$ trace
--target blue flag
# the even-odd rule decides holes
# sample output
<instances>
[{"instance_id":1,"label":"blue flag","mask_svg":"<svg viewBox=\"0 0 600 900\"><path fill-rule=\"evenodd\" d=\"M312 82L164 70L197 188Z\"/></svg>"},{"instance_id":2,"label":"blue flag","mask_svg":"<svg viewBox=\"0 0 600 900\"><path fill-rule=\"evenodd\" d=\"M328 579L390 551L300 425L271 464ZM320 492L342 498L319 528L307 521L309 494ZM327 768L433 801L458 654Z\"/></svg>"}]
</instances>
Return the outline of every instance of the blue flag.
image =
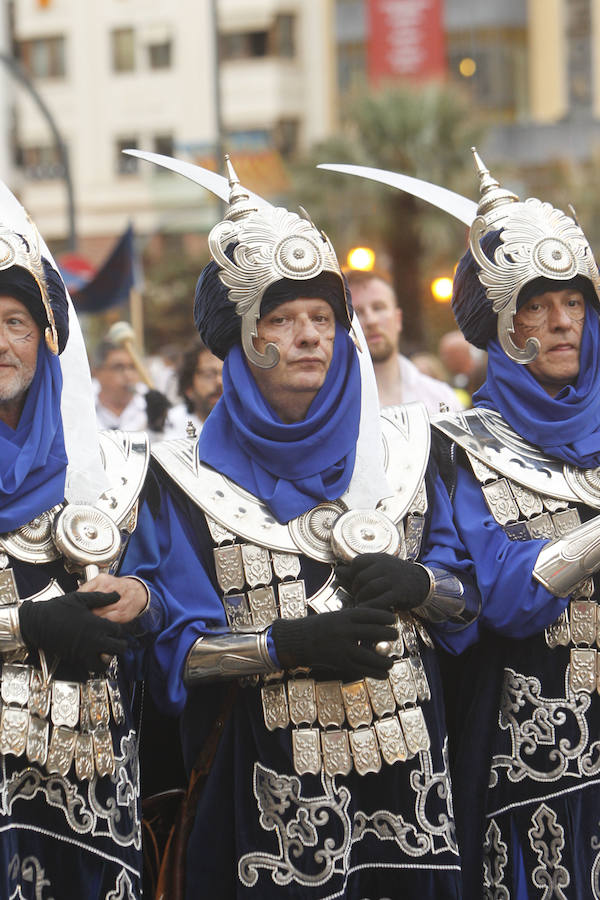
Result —
<instances>
[{"instance_id":1,"label":"blue flag","mask_svg":"<svg viewBox=\"0 0 600 900\"><path fill-rule=\"evenodd\" d=\"M128 301L131 289L139 282L134 233L130 224L93 278L78 289L73 290L72 298L78 311L89 313L100 312Z\"/></svg>"}]
</instances>

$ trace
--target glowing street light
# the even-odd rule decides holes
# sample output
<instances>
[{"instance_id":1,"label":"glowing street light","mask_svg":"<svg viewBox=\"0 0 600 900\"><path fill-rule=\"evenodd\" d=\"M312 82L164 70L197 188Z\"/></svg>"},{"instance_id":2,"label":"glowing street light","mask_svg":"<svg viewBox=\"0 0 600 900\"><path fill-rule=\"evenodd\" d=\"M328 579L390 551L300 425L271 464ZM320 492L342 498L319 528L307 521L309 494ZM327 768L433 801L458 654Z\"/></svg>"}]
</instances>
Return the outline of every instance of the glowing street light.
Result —
<instances>
[{"instance_id":1,"label":"glowing street light","mask_svg":"<svg viewBox=\"0 0 600 900\"><path fill-rule=\"evenodd\" d=\"M431 282L431 292L435 301L441 303L446 303L451 300L453 287L453 282L451 278L447 277L438 277Z\"/></svg>"},{"instance_id":2,"label":"glowing street light","mask_svg":"<svg viewBox=\"0 0 600 900\"><path fill-rule=\"evenodd\" d=\"M364 271L369 271L374 268L375 260L375 254L373 250L367 247L357 247L351 249L347 256L347 264L349 268Z\"/></svg>"},{"instance_id":3,"label":"glowing street light","mask_svg":"<svg viewBox=\"0 0 600 900\"><path fill-rule=\"evenodd\" d=\"M469 57L464 57L459 64L459 71L462 76L466 78L470 78L476 73L477 67L475 60Z\"/></svg>"}]
</instances>

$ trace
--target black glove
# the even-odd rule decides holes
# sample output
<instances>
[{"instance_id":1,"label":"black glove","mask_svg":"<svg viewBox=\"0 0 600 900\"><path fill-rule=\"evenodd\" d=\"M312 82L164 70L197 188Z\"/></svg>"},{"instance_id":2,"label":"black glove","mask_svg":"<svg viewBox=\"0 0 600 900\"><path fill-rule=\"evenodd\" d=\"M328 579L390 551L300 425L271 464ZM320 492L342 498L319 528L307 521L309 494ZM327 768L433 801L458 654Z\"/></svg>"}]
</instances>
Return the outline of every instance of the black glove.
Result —
<instances>
[{"instance_id":1,"label":"black glove","mask_svg":"<svg viewBox=\"0 0 600 900\"><path fill-rule=\"evenodd\" d=\"M41 649L51 655L56 655L66 662L82 666L89 671L105 671L106 663L99 658L101 654L115 655L124 652L127 645L122 636L124 632L121 625L93 614L91 610L115 603L119 598L119 593L88 592L74 592L45 601L24 601L19 609L20 631L28 649Z\"/></svg>"},{"instance_id":2,"label":"black glove","mask_svg":"<svg viewBox=\"0 0 600 900\"><path fill-rule=\"evenodd\" d=\"M383 679L394 661L375 652L374 645L380 641L394 641L397 637L393 614L381 610L345 609L338 611L314 615L301 619L278 619L272 624L271 634L280 663L285 668L304 667L331 670L346 680L354 680L367 676Z\"/></svg>"},{"instance_id":3,"label":"black glove","mask_svg":"<svg viewBox=\"0 0 600 900\"><path fill-rule=\"evenodd\" d=\"M409 610L420 605L428 594L430 587L430 579L424 568L416 563L383 553L369 553L355 557L350 564L341 564L336 567L336 575L341 584L350 593L353 605L397 611Z\"/></svg>"}]
</instances>

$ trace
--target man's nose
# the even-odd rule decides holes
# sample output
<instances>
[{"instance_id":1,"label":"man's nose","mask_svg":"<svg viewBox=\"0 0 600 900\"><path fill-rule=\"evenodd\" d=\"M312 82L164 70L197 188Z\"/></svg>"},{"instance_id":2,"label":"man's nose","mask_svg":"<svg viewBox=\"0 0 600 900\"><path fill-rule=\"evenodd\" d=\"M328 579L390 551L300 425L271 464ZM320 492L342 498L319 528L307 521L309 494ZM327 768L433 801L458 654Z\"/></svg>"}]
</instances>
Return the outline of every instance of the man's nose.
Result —
<instances>
[{"instance_id":1,"label":"man's nose","mask_svg":"<svg viewBox=\"0 0 600 900\"><path fill-rule=\"evenodd\" d=\"M296 338L300 343L318 343L320 339L320 335L319 331L311 319L307 317L306 319L302 319L297 325Z\"/></svg>"},{"instance_id":2,"label":"man's nose","mask_svg":"<svg viewBox=\"0 0 600 900\"><path fill-rule=\"evenodd\" d=\"M569 329L573 324L573 320L566 307L561 304L551 307L549 314L549 323L551 329Z\"/></svg>"},{"instance_id":3,"label":"man's nose","mask_svg":"<svg viewBox=\"0 0 600 900\"><path fill-rule=\"evenodd\" d=\"M9 343L6 331L4 327L0 324L0 351L4 352L7 348L8 350Z\"/></svg>"}]
</instances>

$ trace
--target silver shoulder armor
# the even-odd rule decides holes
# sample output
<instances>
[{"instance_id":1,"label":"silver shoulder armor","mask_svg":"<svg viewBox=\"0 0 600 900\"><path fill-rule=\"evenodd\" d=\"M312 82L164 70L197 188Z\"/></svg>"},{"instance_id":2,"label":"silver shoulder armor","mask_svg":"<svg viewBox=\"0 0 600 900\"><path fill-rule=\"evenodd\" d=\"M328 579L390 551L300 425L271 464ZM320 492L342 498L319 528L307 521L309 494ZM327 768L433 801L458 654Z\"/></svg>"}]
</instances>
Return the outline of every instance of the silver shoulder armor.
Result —
<instances>
[{"instance_id":1,"label":"silver shoulder armor","mask_svg":"<svg viewBox=\"0 0 600 900\"><path fill-rule=\"evenodd\" d=\"M101 458L109 480L110 487L101 494L95 505L109 516L118 527L131 533L134 529L137 517L137 502L143 486L149 464L150 454L148 436L143 432L127 432L116 430L107 430L99 433Z\"/></svg>"},{"instance_id":2,"label":"silver shoulder armor","mask_svg":"<svg viewBox=\"0 0 600 900\"><path fill-rule=\"evenodd\" d=\"M556 597L567 597L578 584L600 568L600 515L596 517L577 527L568 534L546 544L540 552L533 570L533 576Z\"/></svg>"},{"instance_id":3,"label":"silver shoulder armor","mask_svg":"<svg viewBox=\"0 0 600 900\"><path fill-rule=\"evenodd\" d=\"M349 509L342 496L339 500L325 502L286 524L279 523L263 503L230 479L198 460L197 439L193 437L161 442L152 448L152 457L186 495L212 520L235 536L278 552L301 553L323 562L333 562L334 558L330 544L329 535L335 521ZM429 454L430 438L429 420L424 406L419 403L386 409L382 414L382 428L386 474L393 492L391 497L382 499L378 507L392 522L399 523L409 510L424 513L426 504L423 482Z\"/></svg>"},{"instance_id":4,"label":"silver shoulder armor","mask_svg":"<svg viewBox=\"0 0 600 900\"><path fill-rule=\"evenodd\" d=\"M188 497L206 514L216 521L220 526L245 539L281 552L298 552L286 525L279 524L265 505L230 479L198 460L197 438L183 438L158 443L152 449L152 457Z\"/></svg>"},{"instance_id":5,"label":"silver shoulder armor","mask_svg":"<svg viewBox=\"0 0 600 900\"><path fill-rule=\"evenodd\" d=\"M198 638L191 648L186 659L184 670L184 681L189 687L198 683L275 672L276 668L270 657L267 646L267 630L260 632L218 632L205 634Z\"/></svg>"},{"instance_id":6,"label":"silver shoulder armor","mask_svg":"<svg viewBox=\"0 0 600 900\"><path fill-rule=\"evenodd\" d=\"M473 466L476 476L482 481L486 481L486 467L491 480L501 475L536 493L572 503L582 503L600 509L600 481L593 472L575 468L556 458L550 457L518 435L498 412L479 408L461 412L439 414L432 417L432 425L439 431L457 443L467 454Z\"/></svg>"},{"instance_id":7,"label":"silver shoulder armor","mask_svg":"<svg viewBox=\"0 0 600 900\"><path fill-rule=\"evenodd\" d=\"M100 447L103 464L108 475L111 487L103 492L93 506L81 506L77 504L60 504L39 514L35 519L12 532L0 535L0 549L22 561L37 565L41 565L59 559L66 548L59 548L56 542L57 535L56 524L67 508L78 517L80 522L91 518L93 523L97 510L105 514L119 531L132 533L137 521L138 501L149 463L149 448L147 436L143 433L129 433L118 431L100 432Z\"/></svg>"}]
</instances>

